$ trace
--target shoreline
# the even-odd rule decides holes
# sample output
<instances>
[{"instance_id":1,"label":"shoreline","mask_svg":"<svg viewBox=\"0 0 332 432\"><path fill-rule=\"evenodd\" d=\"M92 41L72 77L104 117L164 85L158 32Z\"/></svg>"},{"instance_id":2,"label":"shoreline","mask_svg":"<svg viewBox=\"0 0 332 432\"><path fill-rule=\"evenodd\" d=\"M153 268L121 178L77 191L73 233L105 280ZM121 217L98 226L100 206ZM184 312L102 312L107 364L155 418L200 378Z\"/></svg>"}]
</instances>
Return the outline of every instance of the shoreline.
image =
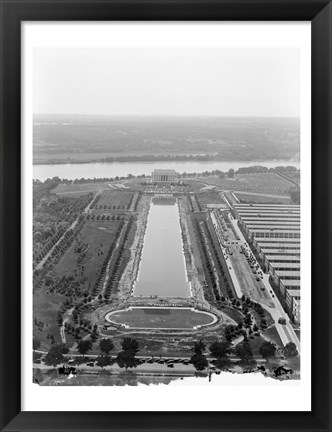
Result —
<instances>
[{"instance_id":1,"label":"shoreline","mask_svg":"<svg viewBox=\"0 0 332 432\"><path fill-rule=\"evenodd\" d=\"M195 162L200 163L219 162L228 163L226 162L235 163L246 163L244 164L253 163L279 163L281 162L289 164L299 164L301 160L292 160L292 158L285 160L284 158L264 159L243 160L241 159L227 159L212 157L202 159L194 157L180 158L172 157L161 159L150 160L138 157L137 159L133 159L123 160L114 158L114 161L107 161L102 159L82 160L75 159L68 161L69 160L60 159L40 161L33 161L33 166L50 165L67 165L90 164L123 164L130 163L134 164L141 163L151 164L156 163L171 162L178 163L176 162L182 163L189 162L187 163Z\"/></svg>"}]
</instances>

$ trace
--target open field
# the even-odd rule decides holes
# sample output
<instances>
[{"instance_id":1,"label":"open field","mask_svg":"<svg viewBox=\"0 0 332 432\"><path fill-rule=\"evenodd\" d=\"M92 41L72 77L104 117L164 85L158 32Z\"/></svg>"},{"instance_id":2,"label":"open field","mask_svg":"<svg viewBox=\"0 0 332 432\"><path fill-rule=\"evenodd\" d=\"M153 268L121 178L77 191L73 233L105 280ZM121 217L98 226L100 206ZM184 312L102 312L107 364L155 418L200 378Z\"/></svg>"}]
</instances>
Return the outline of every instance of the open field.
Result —
<instances>
[{"instance_id":1,"label":"open field","mask_svg":"<svg viewBox=\"0 0 332 432\"><path fill-rule=\"evenodd\" d=\"M239 192L235 191L234 194L241 202L246 203L248 202L270 204L270 203L275 204L292 204L292 202L291 198L286 196L287 195L273 195L258 193L256 194L248 192Z\"/></svg>"},{"instance_id":2,"label":"open field","mask_svg":"<svg viewBox=\"0 0 332 432\"><path fill-rule=\"evenodd\" d=\"M73 277L77 283L80 292L84 292L84 290L91 292L93 286L99 274L103 262L112 243L116 240L121 221L116 220L112 221L104 221L100 222L88 221L73 243L67 250L54 269L54 275L59 278L64 277ZM69 296L74 293L68 293Z\"/></svg>"},{"instance_id":3,"label":"open field","mask_svg":"<svg viewBox=\"0 0 332 432\"><path fill-rule=\"evenodd\" d=\"M264 187L279 188L288 188L292 186L292 184L286 180L280 177L274 173L258 173L256 174L235 174L234 178L236 182L239 182L247 184L256 188Z\"/></svg>"},{"instance_id":4,"label":"open field","mask_svg":"<svg viewBox=\"0 0 332 432\"><path fill-rule=\"evenodd\" d=\"M300 183L301 175L300 171L296 172L287 173L287 176L290 177L299 183Z\"/></svg>"},{"instance_id":5,"label":"open field","mask_svg":"<svg viewBox=\"0 0 332 432\"><path fill-rule=\"evenodd\" d=\"M81 183L77 183L71 182L73 183L61 183L56 186L52 191L52 193L55 193L61 195L72 194L76 194L90 192L96 192L100 190L104 190L111 189L110 184L110 182L99 182Z\"/></svg>"},{"instance_id":6,"label":"open field","mask_svg":"<svg viewBox=\"0 0 332 432\"><path fill-rule=\"evenodd\" d=\"M224 200L223 200L218 192L214 191L209 191L211 192L205 192L196 194L196 198L199 202L202 208L203 209L207 208L208 203L209 204L225 204Z\"/></svg>"},{"instance_id":7,"label":"open field","mask_svg":"<svg viewBox=\"0 0 332 432\"><path fill-rule=\"evenodd\" d=\"M189 309L175 309L153 308L132 308L131 310L121 311L107 315L106 319L119 324L124 324L129 326L129 328L164 328L177 329L175 328L191 329L195 326L207 325L213 323L213 317L210 315L203 312L192 311Z\"/></svg>"},{"instance_id":8,"label":"open field","mask_svg":"<svg viewBox=\"0 0 332 432\"><path fill-rule=\"evenodd\" d=\"M278 195L282 195L288 193L289 188L293 186L290 182L284 179L273 173L260 173L258 174L235 174L233 178L226 177L222 178L215 176L204 178L204 182L211 185L220 186L226 189L233 190L245 190L252 191L263 192L267 190L278 192Z\"/></svg>"},{"instance_id":9,"label":"open field","mask_svg":"<svg viewBox=\"0 0 332 432\"><path fill-rule=\"evenodd\" d=\"M128 210L134 195L134 193L130 191L122 190L104 190L100 196L94 207L95 209L122 210Z\"/></svg>"}]
</instances>

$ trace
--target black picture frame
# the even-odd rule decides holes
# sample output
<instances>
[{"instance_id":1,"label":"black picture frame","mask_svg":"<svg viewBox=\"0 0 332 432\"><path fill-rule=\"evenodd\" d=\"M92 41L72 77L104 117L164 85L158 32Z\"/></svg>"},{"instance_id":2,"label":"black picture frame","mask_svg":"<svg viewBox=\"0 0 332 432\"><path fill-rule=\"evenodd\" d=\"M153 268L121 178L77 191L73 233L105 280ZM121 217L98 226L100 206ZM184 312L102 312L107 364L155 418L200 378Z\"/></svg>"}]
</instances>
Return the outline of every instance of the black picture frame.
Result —
<instances>
[{"instance_id":1,"label":"black picture frame","mask_svg":"<svg viewBox=\"0 0 332 432\"><path fill-rule=\"evenodd\" d=\"M181 0L129 1L95 0L66 1L50 0L1 0L1 232L1 295L0 306L1 337L0 358L1 431L144 431L294 431L332 431L330 408L332 404L331 395L331 272L331 121L332 59L331 55L332 9L331 1L323 0ZM312 263L312 411L306 412L207 412L21 412L21 217L21 155L21 21L106 21L110 20L134 20L261 21L311 21L312 29Z\"/></svg>"}]
</instances>

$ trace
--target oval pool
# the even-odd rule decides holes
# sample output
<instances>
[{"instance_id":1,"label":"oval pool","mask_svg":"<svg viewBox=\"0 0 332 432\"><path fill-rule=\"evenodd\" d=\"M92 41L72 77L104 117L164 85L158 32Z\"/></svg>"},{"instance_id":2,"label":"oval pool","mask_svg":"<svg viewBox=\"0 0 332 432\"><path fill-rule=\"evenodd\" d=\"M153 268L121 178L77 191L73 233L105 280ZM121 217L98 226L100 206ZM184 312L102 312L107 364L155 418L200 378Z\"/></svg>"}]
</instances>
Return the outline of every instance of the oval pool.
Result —
<instances>
[{"instance_id":1,"label":"oval pool","mask_svg":"<svg viewBox=\"0 0 332 432\"><path fill-rule=\"evenodd\" d=\"M203 326L214 324L217 320L216 316L209 312L199 311L193 308L183 308L177 307L173 308L151 307L130 307L124 310L119 310L110 312L105 315L105 320L113 324L120 325L126 328L157 329L197 329Z\"/></svg>"}]
</instances>

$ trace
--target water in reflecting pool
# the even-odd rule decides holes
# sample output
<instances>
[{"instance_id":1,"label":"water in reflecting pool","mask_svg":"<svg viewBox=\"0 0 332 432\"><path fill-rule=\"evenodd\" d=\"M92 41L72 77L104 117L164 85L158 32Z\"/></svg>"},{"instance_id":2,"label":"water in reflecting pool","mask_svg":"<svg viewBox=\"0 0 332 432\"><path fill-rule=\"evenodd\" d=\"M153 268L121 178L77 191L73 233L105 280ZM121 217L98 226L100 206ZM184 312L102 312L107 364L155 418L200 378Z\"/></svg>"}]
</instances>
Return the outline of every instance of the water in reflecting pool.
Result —
<instances>
[{"instance_id":1,"label":"water in reflecting pool","mask_svg":"<svg viewBox=\"0 0 332 432\"><path fill-rule=\"evenodd\" d=\"M169 297L190 297L190 284L187 279L181 234L178 205L175 199L165 199L156 197L152 200L149 213L138 277L134 290L134 296L149 296L153 295Z\"/></svg>"}]
</instances>

